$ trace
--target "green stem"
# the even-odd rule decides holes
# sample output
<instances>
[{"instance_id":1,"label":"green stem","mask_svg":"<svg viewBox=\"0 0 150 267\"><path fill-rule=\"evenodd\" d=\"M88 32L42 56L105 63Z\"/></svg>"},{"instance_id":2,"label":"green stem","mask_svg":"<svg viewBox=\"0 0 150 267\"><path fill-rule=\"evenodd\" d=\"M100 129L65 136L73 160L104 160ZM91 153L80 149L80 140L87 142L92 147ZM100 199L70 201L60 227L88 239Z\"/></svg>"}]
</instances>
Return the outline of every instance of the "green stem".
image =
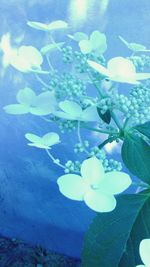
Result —
<instances>
[{"instance_id":1,"label":"green stem","mask_svg":"<svg viewBox=\"0 0 150 267\"><path fill-rule=\"evenodd\" d=\"M102 149L106 144L111 143L113 142L112 138L109 138L104 141L99 145L98 146L99 149Z\"/></svg>"},{"instance_id":2,"label":"green stem","mask_svg":"<svg viewBox=\"0 0 150 267\"><path fill-rule=\"evenodd\" d=\"M102 129L97 129L92 127L86 126L80 126L83 128L93 131L106 134L118 134L118 132L116 131L102 130L104 129L100 130Z\"/></svg>"},{"instance_id":3,"label":"green stem","mask_svg":"<svg viewBox=\"0 0 150 267\"><path fill-rule=\"evenodd\" d=\"M113 112L115 111L111 111L111 116L115 123L119 129L120 130L124 129L123 128L115 113Z\"/></svg>"},{"instance_id":4,"label":"green stem","mask_svg":"<svg viewBox=\"0 0 150 267\"><path fill-rule=\"evenodd\" d=\"M50 86L41 79L38 75L39 74L35 74L36 77L39 82L45 87L49 89L50 89Z\"/></svg>"}]
</instances>

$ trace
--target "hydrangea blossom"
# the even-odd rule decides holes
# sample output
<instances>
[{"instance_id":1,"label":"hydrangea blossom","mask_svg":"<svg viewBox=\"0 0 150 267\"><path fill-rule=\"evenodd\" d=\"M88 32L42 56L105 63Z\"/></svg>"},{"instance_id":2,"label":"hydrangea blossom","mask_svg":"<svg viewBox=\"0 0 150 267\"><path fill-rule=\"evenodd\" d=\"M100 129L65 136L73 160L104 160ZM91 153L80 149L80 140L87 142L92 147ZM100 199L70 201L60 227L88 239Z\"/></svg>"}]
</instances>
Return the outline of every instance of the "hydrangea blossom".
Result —
<instances>
[{"instance_id":1,"label":"hydrangea blossom","mask_svg":"<svg viewBox=\"0 0 150 267\"><path fill-rule=\"evenodd\" d=\"M40 52L35 47L31 46L22 46L16 50L15 51L10 58L10 65L11 65L16 69L22 72L23 72L27 73L31 71L36 72L41 72L39 73L45 72L41 70L41 65L43 61L43 58Z\"/></svg>"},{"instance_id":2,"label":"hydrangea blossom","mask_svg":"<svg viewBox=\"0 0 150 267\"><path fill-rule=\"evenodd\" d=\"M51 145L52 146L56 144L60 143L59 135L58 134L53 132L50 132L44 135L45 136L40 137L34 134L30 133L25 134L26 139L30 141L32 143L28 143L29 146L33 146L38 148L47 149L51 149Z\"/></svg>"},{"instance_id":3,"label":"hydrangea blossom","mask_svg":"<svg viewBox=\"0 0 150 267\"><path fill-rule=\"evenodd\" d=\"M109 212L116 208L116 200L114 195L122 192L130 186L131 180L128 174L121 172L116 171L105 173L102 163L95 157L86 160L82 162L81 169L81 175L71 174L67 174L59 177L57 181L59 188L60 192L65 196L73 200L84 201L88 207L97 212Z\"/></svg>"},{"instance_id":4,"label":"hydrangea blossom","mask_svg":"<svg viewBox=\"0 0 150 267\"><path fill-rule=\"evenodd\" d=\"M141 259L144 264L142 265L138 265L135 267L150 267L150 239L143 239L140 243L139 250Z\"/></svg>"},{"instance_id":5,"label":"hydrangea blossom","mask_svg":"<svg viewBox=\"0 0 150 267\"><path fill-rule=\"evenodd\" d=\"M72 37L72 35L68 35L70 38L78 42L80 49L83 54L88 54L92 52L92 51L96 51L100 54L102 54L106 51L107 47L107 43L105 34L102 33L98 31L93 31L89 38L85 33L79 32L75 33Z\"/></svg>"},{"instance_id":6,"label":"hydrangea blossom","mask_svg":"<svg viewBox=\"0 0 150 267\"><path fill-rule=\"evenodd\" d=\"M57 111L53 112L54 115L59 117L62 118L70 120L88 121L95 121L99 120L99 117L95 106L93 106L87 107L84 111L80 106L80 105L73 101L66 100L59 103L59 106L62 111Z\"/></svg>"},{"instance_id":7,"label":"hydrangea blossom","mask_svg":"<svg viewBox=\"0 0 150 267\"><path fill-rule=\"evenodd\" d=\"M7 113L16 115L21 114L32 113L30 114L42 116L43 115L47 115L51 113L55 110L56 105L56 101L54 93L49 91L41 93L42 94L36 95L35 93L32 89L28 88L20 89L16 97L19 103L15 104L8 105L4 107L4 109Z\"/></svg>"},{"instance_id":8,"label":"hydrangea blossom","mask_svg":"<svg viewBox=\"0 0 150 267\"><path fill-rule=\"evenodd\" d=\"M149 79L150 77L150 73L136 73L136 70L134 64L128 59L121 57L116 57L114 58L113 58L108 61L107 68L93 61L89 60L87 61L89 65L93 68L98 72L103 75L109 78L110 80L123 83L135 84L139 84L139 81L137 80L142 80Z\"/></svg>"}]
</instances>

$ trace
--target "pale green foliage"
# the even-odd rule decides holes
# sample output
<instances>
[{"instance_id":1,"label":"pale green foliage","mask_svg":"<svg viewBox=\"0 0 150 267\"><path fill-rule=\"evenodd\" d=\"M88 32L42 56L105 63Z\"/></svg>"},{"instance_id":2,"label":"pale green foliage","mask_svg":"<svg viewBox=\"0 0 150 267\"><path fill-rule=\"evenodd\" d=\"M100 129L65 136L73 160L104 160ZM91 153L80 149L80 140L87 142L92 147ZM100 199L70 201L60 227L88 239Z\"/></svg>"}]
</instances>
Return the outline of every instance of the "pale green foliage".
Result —
<instances>
[{"instance_id":1,"label":"pale green foliage","mask_svg":"<svg viewBox=\"0 0 150 267\"><path fill-rule=\"evenodd\" d=\"M44 135L45 136L40 137L34 134L30 133L26 133L25 135L26 139L30 141L32 143L28 143L29 146L33 146L38 148L47 149L51 149L51 145L52 146L56 144L60 143L59 135L58 134L53 132L50 132Z\"/></svg>"},{"instance_id":2,"label":"pale green foliage","mask_svg":"<svg viewBox=\"0 0 150 267\"><path fill-rule=\"evenodd\" d=\"M29 21L28 20L27 25L35 29L45 31L51 31L49 32L56 30L64 29L68 28L68 24L65 21L61 20L56 20L58 21L54 21L48 24L40 23L42 22Z\"/></svg>"},{"instance_id":3,"label":"pale green foliage","mask_svg":"<svg viewBox=\"0 0 150 267\"><path fill-rule=\"evenodd\" d=\"M128 59L121 57L116 57L114 58L113 58L108 61L107 68L93 61L89 60L87 61L89 65L93 68L98 72L103 75L107 77L111 80L117 82L133 84L139 84L139 81L137 80L142 80L149 79L150 77L150 73L136 73L136 70L134 64Z\"/></svg>"},{"instance_id":4,"label":"pale green foliage","mask_svg":"<svg viewBox=\"0 0 150 267\"><path fill-rule=\"evenodd\" d=\"M50 114L55 110L56 106L56 100L53 92L49 92L49 91L41 93L42 94L36 95L35 93L32 89L28 88L20 89L16 97L18 102L20 103L16 104L13 104L5 106L4 109L7 113L16 115L21 114L31 113L32 114L41 116Z\"/></svg>"},{"instance_id":5,"label":"pale green foliage","mask_svg":"<svg viewBox=\"0 0 150 267\"><path fill-rule=\"evenodd\" d=\"M143 239L140 243L139 251L140 253L141 259L144 264L145 265L139 265L135 267L150 267L150 239Z\"/></svg>"},{"instance_id":6,"label":"pale green foliage","mask_svg":"<svg viewBox=\"0 0 150 267\"><path fill-rule=\"evenodd\" d=\"M57 182L59 186L60 192L65 196L71 199L80 201L84 200L87 206L95 211L100 212L107 212L111 211L115 208L116 204L116 200L114 195L122 192L130 186L131 182L130 176L125 173L116 171L112 172L106 173L105 174L102 162L95 157L85 160L81 165L81 176L73 174L67 174L62 176L58 178Z\"/></svg>"}]
</instances>

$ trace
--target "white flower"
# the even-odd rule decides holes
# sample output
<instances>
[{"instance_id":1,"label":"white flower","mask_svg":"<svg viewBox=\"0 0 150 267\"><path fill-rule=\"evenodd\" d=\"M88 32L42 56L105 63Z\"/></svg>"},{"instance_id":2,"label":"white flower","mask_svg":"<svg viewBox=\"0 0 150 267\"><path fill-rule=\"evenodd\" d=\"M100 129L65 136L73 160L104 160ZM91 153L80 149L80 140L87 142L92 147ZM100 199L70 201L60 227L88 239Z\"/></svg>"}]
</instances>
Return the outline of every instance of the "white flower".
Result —
<instances>
[{"instance_id":1,"label":"white flower","mask_svg":"<svg viewBox=\"0 0 150 267\"><path fill-rule=\"evenodd\" d=\"M80 107L80 105L73 101L66 100L59 103L59 106L62 111L59 111L53 112L54 115L58 117L70 120L88 121L95 121L99 120L99 117L97 112L96 107L92 106L88 107L84 110Z\"/></svg>"},{"instance_id":2,"label":"white flower","mask_svg":"<svg viewBox=\"0 0 150 267\"><path fill-rule=\"evenodd\" d=\"M98 31L93 31L89 38L85 33L81 32L77 32L73 35L69 35L67 36L74 40L78 42L80 49L83 54L88 54L92 52L93 51L95 51L99 53L99 55L103 54L106 51L107 47L107 42L105 34L102 33Z\"/></svg>"},{"instance_id":3,"label":"white flower","mask_svg":"<svg viewBox=\"0 0 150 267\"><path fill-rule=\"evenodd\" d=\"M19 92L17 94L17 101L20 103L8 105L4 107L4 109L7 113L16 115L21 114L32 113L30 114L42 116L50 114L54 111L57 104L56 105L56 101L54 93L49 91L44 92L38 95L36 95L34 91L32 89L28 88L26 88L19 90Z\"/></svg>"},{"instance_id":4,"label":"white flower","mask_svg":"<svg viewBox=\"0 0 150 267\"><path fill-rule=\"evenodd\" d=\"M143 239L140 243L139 250L142 262L145 264L143 265L138 265L135 267L150 267L150 239Z\"/></svg>"},{"instance_id":5,"label":"white flower","mask_svg":"<svg viewBox=\"0 0 150 267\"><path fill-rule=\"evenodd\" d=\"M31 46L22 46L16 50L15 51L10 58L10 63L13 67L22 72L28 72L32 71L41 72L41 68L40 66L42 63L43 62L43 58L41 54L35 47Z\"/></svg>"},{"instance_id":6,"label":"white flower","mask_svg":"<svg viewBox=\"0 0 150 267\"><path fill-rule=\"evenodd\" d=\"M34 134L30 133L25 134L26 139L30 141L32 143L28 143L29 146L33 146L39 148L47 149L51 149L51 145L52 146L56 144L60 143L59 136L58 134L53 132L50 132L44 135L45 136L40 137Z\"/></svg>"},{"instance_id":7,"label":"white flower","mask_svg":"<svg viewBox=\"0 0 150 267\"><path fill-rule=\"evenodd\" d=\"M40 23L42 22L29 21L28 20L27 25L35 29L45 31L52 31L57 30L64 29L68 28L68 24L65 21L61 20L56 20L58 21L54 21L48 24Z\"/></svg>"},{"instance_id":8,"label":"white flower","mask_svg":"<svg viewBox=\"0 0 150 267\"><path fill-rule=\"evenodd\" d=\"M138 80L150 79L150 73L136 73L136 70L134 64L128 59L121 57L116 57L114 58L113 58L108 61L107 68L93 61L89 60L87 61L90 66L96 70L96 71L109 78L110 80L123 83L135 84L139 84Z\"/></svg>"},{"instance_id":9,"label":"white flower","mask_svg":"<svg viewBox=\"0 0 150 267\"><path fill-rule=\"evenodd\" d=\"M65 196L71 199L80 201L84 201L88 207L97 212L109 212L113 210L116 206L116 200L114 195L122 192L130 186L131 182L130 176L125 173L114 171L112 172L104 173L104 169L102 163L95 157L86 160L82 162L81 169L81 176L73 174L67 174L62 176L58 178L57 182L59 187L60 192Z\"/></svg>"}]
</instances>

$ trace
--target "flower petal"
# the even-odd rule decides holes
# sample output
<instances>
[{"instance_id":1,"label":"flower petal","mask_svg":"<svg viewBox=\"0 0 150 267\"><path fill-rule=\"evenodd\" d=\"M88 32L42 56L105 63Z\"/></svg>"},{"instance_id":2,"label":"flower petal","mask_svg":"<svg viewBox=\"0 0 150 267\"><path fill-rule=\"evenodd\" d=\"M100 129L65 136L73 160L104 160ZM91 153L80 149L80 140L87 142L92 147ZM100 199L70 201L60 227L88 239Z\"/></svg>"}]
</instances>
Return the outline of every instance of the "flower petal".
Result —
<instances>
[{"instance_id":1,"label":"flower petal","mask_svg":"<svg viewBox=\"0 0 150 267\"><path fill-rule=\"evenodd\" d=\"M50 132L46 134L42 137L42 143L46 145L47 146L51 146L59 143L60 142L59 135L57 133L53 132Z\"/></svg>"},{"instance_id":2,"label":"flower petal","mask_svg":"<svg viewBox=\"0 0 150 267\"><path fill-rule=\"evenodd\" d=\"M39 30L48 31L48 25L40 22L30 21L29 22L28 20L27 25L35 29Z\"/></svg>"},{"instance_id":3,"label":"flower petal","mask_svg":"<svg viewBox=\"0 0 150 267\"><path fill-rule=\"evenodd\" d=\"M92 50L92 45L90 41L88 40L81 40L79 43L79 45L80 49L83 54L87 54L91 52Z\"/></svg>"},{"instance_id":4,"label":"flower petal","mask_svg":"<svg viewBox=\"0 0 150 267\"><path fill-rule=\"evenodd\" d=\"M60 20L55 21L51 22L48 26L48 30L50 31L53 30L64 29L68 28L68 23L64 22L66 21Z\"/></svg>"},{"instance_id":5,"label":"flower petal","mask_svg":"<svg viewBox=\"0 0 150 267\"><path fill-rule=\"evenodd\" d=\"M63 101L59 103L59 107L66 113L72 116L78 117L76 116L79 116L80 118L82 111L82 107L81 109L80 105L73 101L66 100L64 101Z\"/></svg>"},{"instance_id":6,"label":"flower petal","mask_svg":"<svg viewBox=\"0 0 150 267\"><path fill-rule=\"evenodd\" d=\"M31 46L21 46L19 49L19 54L18 56L23 58L27 60L30 63L31 67L36 66L36 67L41 65L43 61L43 58L40 52L35 47Z\"/></svg>"},{"instance_id":7,"label":"flower petal","mask_svg":"<svg viewBox=\"0 0 150 267\"><path fill-rule=\"evenodd\" d=\"M95 50L99 49L98 50L99 54L102 54L106 51L107 47L106 38L105 34L102 33L98 31L94 31L91 35L90 37L90 41L92 44L92 48Z\"/></svg>"},{"instance_id":8,"label":"flower petal","mask_svg":"<svg viewBox=\"0 0 150 267\"><path fill-rule=\"evenodd\" d=\"M129 175L123 172L113 171L111 172L106 173L104 178L100 184L100 187L99 187L102 192L110 194L118 194L122 192L128 188L131 184L131 179Z\"/></svg>"},{"instance_id":9,"label":"flower petal","mask_svg":"<svg viewBox=\"0 0 150 267\"><path fill-rule=\"evenodd\" d=\"M18 102L22 104L24 104L30 106L33 102L35 99L36 95L33 90L27 87L25 88L18 91L20 92L18 92L16 97Z\"/></svg>"},{"instance_id":10,"label":"flower petal","mask_svg":"<svg viewBox=\"0 0 150 267\"><path fill-rule=\"evenodd\" d=\"M87 63L98 72L101 74L103 74L105 76L109 76L109 72L108 69L101 65L91 60L87 60Z\"/></svg>"},{"instance_id":11,"label":"flower petal","mask_svg":"<svg viewBox=\"0 0 150 267\"><path fill-rule=\"evenodd\" d=\"M136 79L139 80L150 79L150 73L137 73L136 75Z\"/></svg>"},{"instance_id":12,"label":"flower petal","mask_svg":"<svg viewBox=\"0 0 150 267\"><path fill-rule=\"evenodd\" d=\"M84 196L84 200L87 206L93 210L97 212L109 212L115 209L116 205L116 200L113 195L110 195L104 194L98 190L89 190Z\"/></svg>"},{"instance_id":13,"label":"flower petal","mask_svg":"<svg viewBox=\"0 0 150 267\"><path fill-rule=\"evenodd\" d=\"M82 120L85 121L99 121L99 116L97 112L97 110L95 106L91 106L87 108L82 112Z\"/></svg>"},{"instance_id":14,"label":"flower petal","mask_svg":"<svg viewBox=\"0 0 150 267\"><path fill-rule=\"evenodd\" d=\"M110 72L111 76L115 76L128 78L132 76L133 77L135 75L136 71L134 64L128 59L121 57L115 57L108 61L108 71Z\"/></svg>"},{"instance_id":15,"label":"flower petal","mask_svg":"<svg viewBox=\"0 0 150 267\"><path fill-rule=\"evenodd\" d=\"M85 182L84 184L84 180L81 176L73 174L68 174L66 175L60 176L57 181L57 183L59 187L60 192L65 196L73 200L83 200L83 197L85 192L87 188Z\"/></svg>"},{"instance_id":16,"label":"flower petal","mask_svg":"<svg viewBox=\"0 0 150 267\"><path fill-rule=\"evenodd\" d=\"M43 139L37 135L30 133L26 133L25 136L25 138L31 142L36 143L41 143L41 139Z\"/></svg>"},{"instance_id":17,"label":"flower petal","mask_svg":"<svg viewBox=\"0 0 150 267\"><path fill-rule=\"evenodd\" d=\"M150 239L144 239L140 242L140 246L139 249L141 258L146 267L150 267Z\"/></svg>"},{"instance_id":18,"label":"flower petal","mask_svg":"<svg viewBox=\"0 0 150 267\"><path fill-rule=\"evenodd\" d=\"M104 169L102 164L100 160L99 160L95 157L93 157L86 160L84 160L81 166L81 174L84 179L86 179L87 183L91 184L89 185L93 185L97 186L101 181L104 177Z\"/></svg>"},{"instance_id":19,"label":"flower petal","mask_svg":"<svg viewBox=\"0 0 150 267\"><path fill-rule=\"evenodd\" d=\"M6 112L10 114L16 115L27 114L29 111L29 107L25 105L19 104L9 104L11 105L7 105L2 108L6 111L4 112Z\"/></svg>"}]
</instances>

